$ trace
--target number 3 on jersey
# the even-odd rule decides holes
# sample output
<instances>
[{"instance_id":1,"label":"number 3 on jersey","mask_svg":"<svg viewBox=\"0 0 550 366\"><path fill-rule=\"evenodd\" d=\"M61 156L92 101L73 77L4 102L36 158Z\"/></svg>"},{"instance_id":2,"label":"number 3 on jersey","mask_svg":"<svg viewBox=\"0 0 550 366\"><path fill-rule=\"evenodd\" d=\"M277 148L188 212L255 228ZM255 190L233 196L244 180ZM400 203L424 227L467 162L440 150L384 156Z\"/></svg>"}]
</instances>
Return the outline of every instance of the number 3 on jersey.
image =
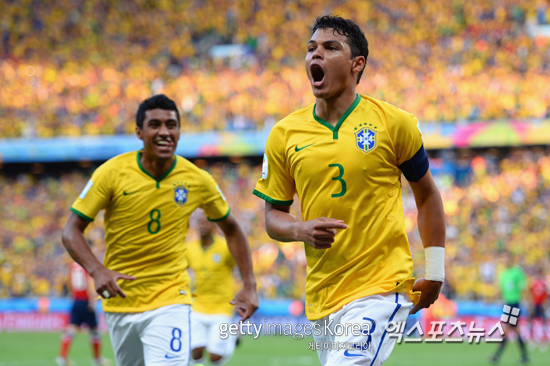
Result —
<instances>
[{"instance_id":1,"label":"number 3 on jersey","mask_svg":"<svg viewBox=\"0 0 550 366\"><path fill-rule=\"evenodd\" d=\"M160 219L161 217L161 212L157 209L153 209L150 213L150 220L147 226L148 232L151 234L156 234L160 231L161 227Z\"/></svg>"},{"instance_id":2,"label":"number 3 on jersey","mask_svg":"<svg viewBox=\"0 0 550 366\"><path fill-rule=\"evenodd\" d=\"M332 177L333 182L335 179L341 183L341 190L339 193L333 194L332 193L331 197L335 198L343 196L346 192L347 191L347 187L346 182L342 178L344 174L344 169L342 165L338 164L330 164L327 166L332 167L338 167L339 171L339 175L335 177Z\"/></svg>"}]
</instances>

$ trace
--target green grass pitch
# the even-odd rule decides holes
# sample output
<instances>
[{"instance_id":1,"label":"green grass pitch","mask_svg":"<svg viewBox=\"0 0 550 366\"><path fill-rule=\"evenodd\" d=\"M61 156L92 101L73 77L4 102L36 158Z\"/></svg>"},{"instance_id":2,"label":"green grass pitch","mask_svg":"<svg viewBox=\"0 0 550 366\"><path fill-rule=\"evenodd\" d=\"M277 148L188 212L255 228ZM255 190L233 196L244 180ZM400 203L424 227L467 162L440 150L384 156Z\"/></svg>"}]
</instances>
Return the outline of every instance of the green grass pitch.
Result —
<instances>
[{"instance_id":1,"label":"green grass pitch","mask_svg":"<svg viewBox=\"0 0 550 366\"><path fill-rule=\"evenodd\" d=\"M312 339L295 340L289 337L277 336L263 336L255 340L250 337L245 337L227 366L295 366L320 365L315 351L308 350L308 344ZM408 365L437 366L488 365L488 359L498 345L482 343L478 345L460 344L422 344L405 344L397 345L385 366L404 366ZM60 334L47 333L0 333L0 366L54 366L59 347ZM83 334L78 334L72 345L70 356L77 366L90 366L91 350L87 335ZM517 365L520 357L517 343L510 343L507 348L499 365L504 366ZM538 350L530 350L531 366L549 366L550 350L545 353ZM108 336L104 334L103 339L104 356L110 360L114 359Z\"/></svg>"}]
</instances>

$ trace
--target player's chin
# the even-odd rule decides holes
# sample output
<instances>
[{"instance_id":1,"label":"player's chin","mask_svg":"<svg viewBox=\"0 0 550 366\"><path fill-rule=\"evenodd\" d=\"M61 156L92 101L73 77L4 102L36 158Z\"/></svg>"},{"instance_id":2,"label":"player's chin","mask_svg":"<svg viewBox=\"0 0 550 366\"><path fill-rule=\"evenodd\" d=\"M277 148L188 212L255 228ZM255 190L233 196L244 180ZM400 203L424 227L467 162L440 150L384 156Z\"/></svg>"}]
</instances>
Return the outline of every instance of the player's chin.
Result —
<instances>
[{"instance_id":1,"label":"player's chin","mask_svg":"<svg viewBox=\"0 0 550 366\"><path fill-rule=\"evenodd\" d=\"M312 85L312 91L314 96L319 99L325 99L329 97L330 95L328 88L324 87L323 88L319 88Z\"/></svg>"},{"instance_id":2,"label":"player's chin","mask_svg":"<svg viewBox=\"0 0 550 366\"><path fill-rule=\"evenodd\" d=\"M155 157L159 159L171 159L175 152L175 146L174 148L170 147L163 147L155 146L153 149Z\"/></svg>"}]
</instances>

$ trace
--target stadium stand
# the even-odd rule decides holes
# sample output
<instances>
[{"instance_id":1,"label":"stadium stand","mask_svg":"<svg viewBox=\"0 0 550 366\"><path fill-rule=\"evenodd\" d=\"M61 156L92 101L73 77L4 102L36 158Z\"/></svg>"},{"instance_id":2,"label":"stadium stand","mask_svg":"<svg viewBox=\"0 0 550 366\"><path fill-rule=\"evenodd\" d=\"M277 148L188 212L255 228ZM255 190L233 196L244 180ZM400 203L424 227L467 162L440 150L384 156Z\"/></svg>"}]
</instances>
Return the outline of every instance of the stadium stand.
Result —
<instances>
[{"instance_id":1,"label":"stadium stand","mask_svg":"<svg viewBox=\"0 0 550 366\"><path fill-rule=\"evenodd\" d=\"M313 102L302 65L309 29L314 17L328 12L354 18L366 31L371 51L366 74L359 88L361 92L387 101L416 114L421 121L456 121L513 118L546 118L550 116L550 75L550 43L546 37L532 30L548 22L546 2L534 0L472 1L456 0L451 3L431 0L359 1L336 2L331 8L312 0L286 1L283 7L274 2L249 0L204 2L199 0L181 2L136 0L110 1L8 1L3 2L0 29L0 137L42 137L132 133L132 118L138 102L154 93L162 92L175 97L182 110L186 131L259 129L268 128L278 119L301 106ZM219 48L214 52L216 45L231 45L239 47Z\"/></svg>"},{"instance_id":2,"label":"stadium stand","mask_svg":"<svg viewBox=\"0 0 550 366\"><path fill-rule=\"evenodd\" d=\"M504 154L503 150L486 150L475 154L464 151L446 152L433 157L431 163L443 196L448 226L447 259L447 291L461 299L497 301L499 294L494 278L503 264L499 254L505 251L516 253L527 273L533 273L537 266L544 265L548 269L548 245L550 238L550 148L519 148ZM47 296L63 296L70 259L61 246L60 233L72 201L85 185L89 175L76 172L53 176L47 172L40 174L0 175L0 223L0 297ZM306 261L301 243L278 243L268 237L264 229L263 201L250 194L261 173L261 167L244 160L238 163L224 162L207 163L199 159L198 164L207 168L218 182L247 234L251 245L260 294L264 298L302 298L305 284ZM423 275L424 254L416 225L416 207L410 189L405 185L403 192L406 225L415 262L415 273ZM102 216L92 224L86 234L90 243L101 248L103 244ZM299 215L299 204L294 203L293 213ZM443 164L452 165L447 171L441 168Z\"/></svg>"}]
</instances>

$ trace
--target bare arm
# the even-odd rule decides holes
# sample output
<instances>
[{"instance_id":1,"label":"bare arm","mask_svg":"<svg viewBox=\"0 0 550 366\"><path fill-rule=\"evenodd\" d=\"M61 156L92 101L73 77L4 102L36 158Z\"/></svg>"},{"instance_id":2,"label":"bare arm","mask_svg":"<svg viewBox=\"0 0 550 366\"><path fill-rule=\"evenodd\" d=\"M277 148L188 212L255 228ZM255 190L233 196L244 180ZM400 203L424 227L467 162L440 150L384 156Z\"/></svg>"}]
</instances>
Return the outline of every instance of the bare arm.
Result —
<instances>
[{"instance_id":1,"label":"bare arm","mask_svg":"<svg viewBox=\"0 0 550 366\"><path fill-rule=\"evenodd\" d=\"M430 171L428 170L424 177L417 182L409 182L414 195L418 212L418 226L420 235L425 248L432 247L445 247L445 240L446 232L444 211L441 196L436 186ZM437 300L443 282L432 281L421 279L415 283L413 290L422 292L421 297L419 302L411 310L412 315L422 308L427 308Z\"/></svg>"},{"instance_id":2,"label":"bare arm","mask_svg":"<svg viewBox=\"0 0 550 366\"><path fill-rule=\"evenodd\" d=\"M347 225L341 220L323 217L307 221L302 221L290 214L290 206L283 206L275 205L266 201L265 206L266 231L271 238L283 242L302 241L316 249L327 249L331 247L337 233L337 229L346 229Z\"/></svg>"},{"instance_id":3,"label":"bare arm","mask_svg":"<svg viewBox=\"0 0 550 366\"><path fill-rule=\"evenodd\" d=\"M84 237L83 233L89 223L89 222L80 217L72 212L71 212L67 221L62 231L62 243L71 257L85 269L88 273L92 273L96 269L102 265L100 263L92 252Z\"/></svg>"},{"instance_id":4,"label":"bare arm","mask_svg":"<svg viewBox=\"0 0 550 366\"><path fill-rule=\"evenodd\" d=\"M445 247L445 240L446 232L444 211L441 196L437 187L429 170L419 182L409 182L414 195L418 212L418 225L420 234L424 247L434 246Z\"/></svg>"},{"instance_id":5,"label":"bare arm","mask_svg":"<svg viewBox=\"0 0 550 366\"><path fill-rule=\"evenodd\" d=\"M102 296L106 290L109 294L109 297L113 297L119 294L123 297L127 297L116 282L117 279L132 280L136 278L107 269L100 263L92 252L84 237L83 233L89 223L77 215L71 212L67 221L62 231L62 242L70 256L86 270L94 280L95 288L96 292Z\"/></svg>"},{"instance_id":6,"label":"bare arm","mask_svg":"<svg viewBox=\"0 0 550 366\"><path fill-rule=\"evenodd\" d=\"M247 239L241 227L238 223L234 216L231 213L226 219L216 223L224 233L230 253L234 258L243 279L243 287L230 303L237 306L237 311L242 318L241 321L248 319L256 310L259 305L258 297L256 289L256 280L254 275L250 250Z\"/></svg>"}]
</instances>

